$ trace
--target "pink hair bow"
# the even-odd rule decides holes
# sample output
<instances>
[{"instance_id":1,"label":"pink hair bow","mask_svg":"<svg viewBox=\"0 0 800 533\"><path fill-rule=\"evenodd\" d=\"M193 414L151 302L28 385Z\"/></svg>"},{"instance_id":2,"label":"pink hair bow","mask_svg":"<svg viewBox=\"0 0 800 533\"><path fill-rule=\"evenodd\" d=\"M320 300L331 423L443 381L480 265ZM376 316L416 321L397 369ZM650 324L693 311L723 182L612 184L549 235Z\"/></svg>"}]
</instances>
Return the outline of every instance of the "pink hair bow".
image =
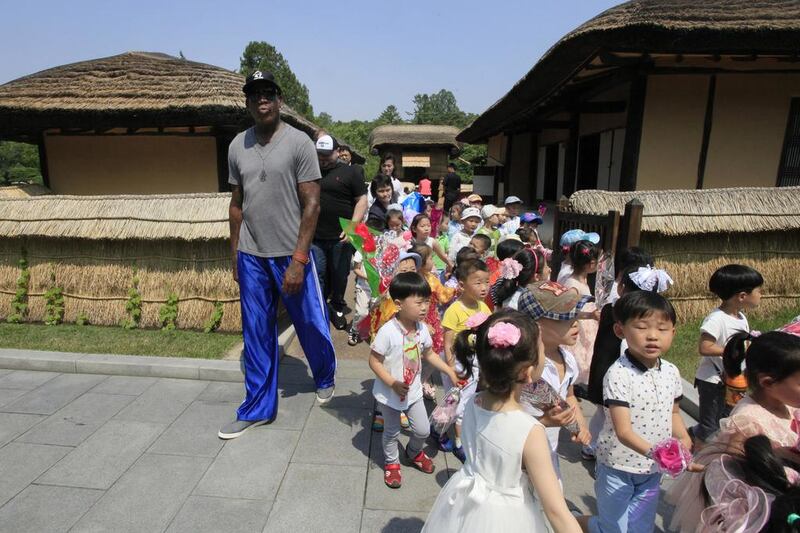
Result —
<instances>
[{"instance_id":1,"label":"pink hair bow","mask_svg":"<svg viewBox=\"0 0 800 533\"><path fill-rule=\"evenodd\" d=\"M657 287L657 293L665 292L673 283L672 278L662 269L655 269L648 265L640 268L635 272L632 272L629 276L632 281L641 289L647 291L651 291Z\"/></svg>"},{"instance_id":2,"label":"pink hair bow","mask_svg":"<svg viewBox=\"0 0 800 533\"><path fill-rule=\"evenodd\" d=\"M724 455L717 460L708 465L704 474L704 483L713 503L702 512L700 525L697 531L705 533L728 531L734 531L738 533L759 533L769 519L771 505L774 497L759 488L751 486L741 480L745 476L732 456Z\"/></svg>"},{"instance_id":3,"label":"pink hair bow","mask_svg":"<svg viewBox=\"0 0 800 533\"><path fill-rule=\"evenodd\" d=\"M468 329L475 329L481 326L489 317L489 315L483 312L478 312L468 318L465 324Z\"/></svg>"},{"instance_id":4,"label":"pink hair bow","mask_svg":"<svg viewBox=\"0 0 800 533\"><path fill-rule=\"evenodd\" d=\"M516 279L519 275L523 268L523 267L519 262L512 258L505 258L501 263L500 270L502 279Z\"/></svg>"},{"instance_id":5,"label":"pink hair bow","mask_svg":"<svg viewBox=\"0 0 800 533\"><path fill-rule=\"evenodd\" d=\"M505 322L497 322L488 329L488 339L489 343L492 347L499 348L510 347L516 345L519 341L521 337L521 333L518 327L512 324Z\"/></svg>"}]
</instances>

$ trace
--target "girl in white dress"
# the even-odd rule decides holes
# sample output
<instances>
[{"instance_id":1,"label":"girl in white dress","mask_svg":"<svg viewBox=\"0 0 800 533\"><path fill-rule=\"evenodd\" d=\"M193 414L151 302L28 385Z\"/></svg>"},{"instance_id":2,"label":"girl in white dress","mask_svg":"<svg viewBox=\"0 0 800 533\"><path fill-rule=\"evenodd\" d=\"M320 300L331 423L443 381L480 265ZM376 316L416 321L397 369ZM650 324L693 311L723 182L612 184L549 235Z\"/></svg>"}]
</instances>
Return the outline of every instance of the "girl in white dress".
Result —
<instances>
[{"instance_id":1,"label":"girl in white dress","mask_svg":"<svg viewBox=\"0 0 800 533\"><path fill-rule=\"evenodd\" d=\"M461 533L498 531L503 533L556 531L577 533L581 530L574 516L569 512L553 467L544 428L536 419L522 411L519 401L522 386L538 379L545 359L537 325L521 312L505 309L492 315L475 330L465 330L456 337L455 351L475 351L485 389L467 404L462 426L462 436L466 459L463 468L451 477L437 498L422 531L432 533L457 532Z\"/></svg>"}]
</instances>

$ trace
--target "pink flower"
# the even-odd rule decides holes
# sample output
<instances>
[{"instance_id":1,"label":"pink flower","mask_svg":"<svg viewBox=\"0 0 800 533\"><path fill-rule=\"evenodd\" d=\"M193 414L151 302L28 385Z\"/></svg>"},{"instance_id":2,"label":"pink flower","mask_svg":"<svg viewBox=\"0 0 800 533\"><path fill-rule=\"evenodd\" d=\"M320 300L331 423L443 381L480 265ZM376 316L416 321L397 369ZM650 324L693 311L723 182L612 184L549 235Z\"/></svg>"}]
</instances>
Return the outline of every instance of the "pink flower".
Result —
<instances>
[{"instance_id":1,"label":"pink flower","mask_svg":"<svg viewBox=\"0 0 800 533\"><path fill-rule=\"evenodd\" d=\"M404 240L409 241L413 238L411 231L407 230L404 233L403 231L402 237Z\"/></svg>"},{"instance_id":2,"label":"pink flower","mask_svg":"<svg viewBox=\"0 0 800 533\"><path fill-rule=\"evenodd\" d=\"M488 341L491 346L497 348L510 347L516 345L519 341L521 337L521 333L518 327L512 324L504 322L497 322L488 329Z\"/></svg>"},{"instance_id":3,"label":"pink flower","mask_svg":"<svg viewBox=\"0 0 800 533\"><path fill-rule=\"evenodd\" d=\"M674 478L685 470L691 462L692 458L692 454L676 439L671 437L662 441L654 446L652 450L652 458L662 472L667 474Z\"/></svg>"},{"instance_id":4,"label":"pink flower","mask_svg":"<svg viewBox=\"0 0 800 533\"><path fill-rule=\"evenodd\" d=\"M468 329L476 329L486 321L490 317L486 313L478 312L468 318L465 324Z\"/></svg>"},{"instance_id":5,"label":"pink flower","mask_svg":"<svg viewBox=\"0 0 800 533\"><path fill-rule=\"evenodd\" d=\"M512 258L505 258L501 263L500 267L501 277L504 279L516 279L521 271L523 267L519 262Z\"/></svg>"}]
</instances>

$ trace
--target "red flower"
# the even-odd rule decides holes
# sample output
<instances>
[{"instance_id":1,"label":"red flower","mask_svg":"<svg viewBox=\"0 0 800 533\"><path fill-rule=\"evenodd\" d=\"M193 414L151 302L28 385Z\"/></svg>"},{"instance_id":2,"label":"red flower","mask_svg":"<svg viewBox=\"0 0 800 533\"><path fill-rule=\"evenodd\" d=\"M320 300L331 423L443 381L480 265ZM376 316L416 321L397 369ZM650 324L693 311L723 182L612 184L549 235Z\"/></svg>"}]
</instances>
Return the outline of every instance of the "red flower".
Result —
<instances>
[{"instance_id":1,"label":"red flower","mask_svg":"<svg viewBox=\"0 0 800 533\"><path fill-rule=\"evenodd\" d=\"M371 234L369 234L365 237L363 237L363 248L364 252L368 253L372 253L376 251L376 245L375 240Z\"/></svg>"},{"instance_id":2,"label":"red flower","mask_svg":"<svg viewBox=\"0 0 800 533\"><path fill-rule=\"evenodd\" d=\"M369 230L365 223L362 222L357 225L354 231L355 234L361 237L366 241L371 235Z\"/></svg>"}]
</instances>

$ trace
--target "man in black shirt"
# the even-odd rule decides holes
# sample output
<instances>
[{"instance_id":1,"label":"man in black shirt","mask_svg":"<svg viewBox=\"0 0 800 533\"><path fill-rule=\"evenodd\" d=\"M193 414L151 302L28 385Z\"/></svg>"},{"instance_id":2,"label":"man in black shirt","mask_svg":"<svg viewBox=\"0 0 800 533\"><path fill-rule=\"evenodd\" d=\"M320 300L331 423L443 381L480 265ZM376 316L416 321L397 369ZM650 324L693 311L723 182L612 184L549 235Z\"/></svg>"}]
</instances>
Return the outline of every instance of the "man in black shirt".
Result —
<instances>
[{"instance_id":1,"label":"man in black shirt","mask_svg":"<svg viewBox=\"0 0 800 533\"><path fill-rule=\"evenodd\" d=\"M338 160L338 143L330 135L324 134L315 142L322 175L320 183L320 212L312 247L323 293L330 306L330 319L335 328L341 330L345 328L347 323L344 311L345 307L344 297L350 272L350 264L354 250L341 228L339 218L345 218L356 224L362 221L367 207L366 186L363 175L357 167L346 164Z\"/></svg>"},{"instance_id":2,"label":"man in black shirt","mask_svg":"<svg viewBox=\"0 0 800 533\"><path fill-rule=\"evenodd\" d=\"M448 172L444 178L443 182L444 194L444 212L449 214L449 211L452 206L459 198L461 190L461 178L455 172L455 167L453 163L448 163L447 168Z\"/></svg>"}]
</instances>

